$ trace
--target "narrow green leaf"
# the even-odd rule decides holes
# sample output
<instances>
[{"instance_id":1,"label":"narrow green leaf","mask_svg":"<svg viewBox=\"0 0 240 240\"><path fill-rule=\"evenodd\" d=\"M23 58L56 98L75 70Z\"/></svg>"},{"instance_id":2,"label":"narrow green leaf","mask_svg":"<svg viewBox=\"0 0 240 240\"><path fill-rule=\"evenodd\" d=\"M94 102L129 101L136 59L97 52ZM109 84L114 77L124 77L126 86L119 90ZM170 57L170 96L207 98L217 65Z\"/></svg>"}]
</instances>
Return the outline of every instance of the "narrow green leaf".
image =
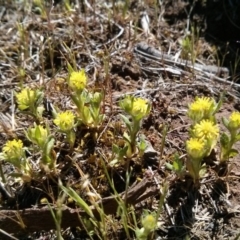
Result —
<instances>
[{"instance_id":1,"label":"narrow green leaf","mask_svg":"<svg viewBox=\"0 0 240 240\"><path fill-rule=\"evenodd\" d=\"M230 141L229 136L225 133L223 132L221 135L220 139L220 143L222 147L227 148L228 145Z\"/></svg>"},{"instance_id":2,"label":"narrow green leaf","mask_svg":"<svg viewBox=\"0 0 240 240\"><path fill-rule=\"evenodd\" d=\"M118 154L119 152L119 148L115 143L114 145L113 143L112 148L113 153Z\"/></svg>"},{"instance_id":3,"label":"narrow green leaf","mask_svg":"<svg viewBox=\"0 0 240 240\"><path fill-rule=\"evenodd\" d=\"M222 105L224 100L225 94L225 93L224 91L221 95L219 100L215 107L214 112L213 110L213 115L217 113Z\"/></svg>"},{"instance_id":4,"label":"narrow green leaf","mask_svg":"<svg viewBox=\"0 0 240 240\"><path fill-rule=\"evenodd\" d=\"M69 196L84 210L91 218L95 219L95 218L91 209L85 201L70 187L67 187L67 188L63 186L60 186L63 191Z\"/></svg>"},{"instance_id":5,"label":"narrow green leaf","mask_svg":"<svg viewBox=\"0 0 240 240\"><path fill-rule=\"evenodd\" d=\"M165 163L166 168L170 170L173 170L173 165L169 163Z\"/></svg>"},{"instance_id":6,"label":"narrow green leaf","mask_svg":"<svg viewBox=\"0 0 240 240\"><path fill-rule=\"evenodd\" d=\"M130 145L131 143L131 139L129 135L125 132L124 132L123 136L124 140L126 140Z\"/></svg>"},{"instance_id":7,"label":"narrow green leaf","mask_svg":"<svg viewBox=\"0 0 240 240\"><path fill-rule=\"evenodd\" d=\"M53 136L49 136L46 142L45 149L45 154L48 155L49 155L54 145L55 140Z\"/></svg>"},{"instance_id":8,"label":"narrow green leaf","mask_svg":"<svg viewBox=\"0 0 240 240\"><path fill-rule=\"evenodd\" d=\"M71 66L69 62L67 62L68 73L71 74L73 71L74 73L74 70L72 66Z\"/></svg>"},{"instance_id":9,"label":"narrow green leaf","mask_svg":"<svg viewBox=\"0 0 240 240\"><path fill-rule=\"evenodd\" d=\"M231 149L229 152L229 157L233 157L237 155L238 155L238 151L235 149Z\"/></svg>"},{"instance_id":10,"label":"narrow green leaf","mask_svg":"<svg viewBox=\"0 0 240 240\"><path fill-rule=\"evenodd\" d=\"M39 126L37 126L35 131L35 135L34 138L38 140L40 140L42 138L41 134L41 130L40 130ZM40 141L38 141L38 142L39 142Z\"/></svg>"},{"instance_id":11,"label":"narrow green leaf","mask_svg":"<svg viewBox=\"0 0 240 240\"><path fill-rule=\"evenodd\" d=\"M240 141L240 133L235 136L235 142L234 140L235 143L239 141Z\"/></svg>"},{"instance_id":12,"label":"narrow green leaf","mask_svg":"<svg viewBox=\"0 0 240 240\"><path fill-rule=\"evenodd\" d=\"M132 127L131 124L131 123L127 117L121 114L120 115L121 117L129 130L130 132Z\"/></svg>"},{"instance_id":13,"label":"narrow green leaf","mask_svg":"<svg viewBox=\"0 0 240 240\"><path fill-rule=\"evenodd\" d=\"M228 130L229 120L224 117L223 116L222 121L223 124Z\"/></svg>"}]
</instances>

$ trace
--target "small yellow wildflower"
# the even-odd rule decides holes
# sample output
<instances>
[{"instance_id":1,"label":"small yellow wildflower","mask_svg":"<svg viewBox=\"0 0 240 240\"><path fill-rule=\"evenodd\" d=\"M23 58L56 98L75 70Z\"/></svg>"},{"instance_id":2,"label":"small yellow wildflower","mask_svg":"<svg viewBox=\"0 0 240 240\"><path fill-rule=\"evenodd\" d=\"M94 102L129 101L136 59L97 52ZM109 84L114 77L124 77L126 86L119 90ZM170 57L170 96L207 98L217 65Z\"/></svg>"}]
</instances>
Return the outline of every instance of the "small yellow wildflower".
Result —
<instances>
[{"instance_id":1,"label":"small yellow wildflower","mask_svg":"<svg viewBox=\"0 0 240 240\"><path fill-rule=\"evenodd\" d=\"M219 129L217 125L213 125L215 124L211 121L209 120L202 120L201 122L195 125L193 131L196 138L207 139L217 139L219 135Z\"/></svg>"},{"instance_id":2,"label":"small yellow wildflower","mask_svg":"<svg viewBox=\"0 0 240 240\"><path fill-rule=\"evenodd\" d=\"M190 157L194 159L198 159L203 158L203 157L205 153L205 142L203 140L196 138L190 138L190 140L187 140L186 145L187 152Z\"/></svg>"},{"instance_id":3,"label":"small yellow wildflower","mask_svg":"<svg viewBox=\"0 0 240 240\"><path fill-rule=\"evenodd\" d=\"M230 122L229 120L229 127L232 129L236 129L240 128L240 112L233 112L229 118Z\"/></svg>"},{"instance_id":4,"label":"small yellow wildflower","mask_svg":"<svg viewBox=\"0 0 240 240\"><path fill-rule=\"evenodd\" d=\"M16 94L17 104L18 102L18 107L20 110L24 110L30 107L31 103L35 101L34 98L35 98L35 94L34 90L28 89L30 88L26 88L24 89L20 92Z\"/></svg>"},{"instance_id":5,"label":"small yellow wildflower","mask_svg":"<svg viewBox=\"0 0 240 240\"><path fill-rule=\"evenodd\" d=\"M197 98L194 102L189 105L189 107L188 114L191 119L196 121L200 121L204 116L208 116L213 107L215 103L213 99L208 97L200 97L202 98Z\"/></svg>"},{"instance_id":6,"label":"small yellow wildflower","mask_svg":"<svg viewBox=\"0 0 240 240\"><path fill-rule=\"evenodd\" d=\"M64 111L66 112L59 113L54 121L54 122L60 129L62 131L66 132L72 130L74 126L75 122L75 118L74 114L70 111Z\"/></svg>"},{"instance_id":7,"label":"small yellow wildflower","mask_svg":"<svg viewBox=\"0 0 240 240\"><path fill-rule=\"evenodd\" d=\"M157 221L156 223L156 217L151 214L147 214L147 215L143 217L141 223L142 221L142 226L143 226L145 230L152 231L155 229Z\"/></svg>"},{"instance_id":8,"label":"small yellow wildflower","mask_svg":"<svg viewBox=\"0 0 240 240\"><path fill-rule=\"evenodd\" d=\"M150 104L147 100L140 98L136 98L132 96L127 96L122 100L121 100L119 104L122 109L127 113L131 115L133 118L134 119L138 121L140 120L147 115L150 111Z\"/></svg>"},{"instance_id":9,"label":"small yellow wildflower","mask_svg":"<svg viewBox=\"0 0 240 240\"><path fill-rule=\"evenodd\" d=\"M140 98L135 98L133 102L132 111L132 115L136 116L140 115L143 116L147 115L149 107L149 104L147 100Z\"/></svg>"},{"instance_id":10,"label":"small yellow wildflower","mask_svg":"<svg viewBox=\"0 0 240 240\"><path fill-rule=\"evenodd\" d=\"M6 158L6 160L17 159L19 159L23 156L24 152L23 148L23 144L21 140L19 140L13 139L15 140L7 141L6 143L3 147L2 152L3 150L4 155Z\"/></svg>"},{"instance_id":11,"label":"small yellow wildflower","mask_svg":"<svg viewBox=\"0 0 240 240\"><path fill-rule=\"evenodd\" d=\"M71 89L77 91L81 91L86 87L87 77L83 68L81 71L75 72L75 71L70 74L69 81L69 85Z\"/></svg>"}]
</instances>

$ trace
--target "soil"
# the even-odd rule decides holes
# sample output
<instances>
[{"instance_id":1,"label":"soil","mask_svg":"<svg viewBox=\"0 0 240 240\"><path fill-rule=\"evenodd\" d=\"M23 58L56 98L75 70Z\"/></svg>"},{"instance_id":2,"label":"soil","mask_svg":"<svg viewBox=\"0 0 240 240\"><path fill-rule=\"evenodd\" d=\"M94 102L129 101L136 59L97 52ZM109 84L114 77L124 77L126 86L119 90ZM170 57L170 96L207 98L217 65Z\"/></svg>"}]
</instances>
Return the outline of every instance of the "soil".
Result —
<instances>
[{"instance_id":1,"label":"soil","mask_svg":"<svg viewBox=\"0 0 240 240\"><path fill-rule=\"evenodd\" d=\"M71 10L61 1L55 1L54 5L48 2L44 2L43 8L33 4L10 0L0 4L0 77L0 118L1 122L0 141L1 146L13 138L20 138L26 145L30 145L23 132L35 121L32 117L19 111L14 104L14 92L18 92L22 86L39 87L44 90L44 123L49 125L56 139L54 149L57 155L57 175L50 177L38 170L39 178L27 184L16 183L10 175L14 170L10 164L3 162L4 173L7 178L6 188L11 194L10 199L1 188L0 229L20 239L55 239L55 234L43 223L52 221L50 213L38 226L26 226L25 230L19 231L11 230L9 223L5 224L11 218L4 218L5 214L15 215L18 210L26 211L31 210L33 214L45 207L41 200L46 197L52 205L56 207L59 191L57 182L59 178L66 185L70 185L90 206L93 202L81 186L86 177L101 199L111 197L114 193L105 174L102 161L104 160L118 193L124 192L126 185L126 162L113 166L109 164L112 153L112 143L122 145L122 134L126 130L118 113L122 113L118 105L119 100L126 94L148 98L152 103L152 108L148 117L143 121L140 133L149 141L149 147L142 158L134 155L129 161L132 172L129 184L130 188L150 174L154 180L152 186L144 188L146 192L152 188L148 196L140 200L134 195L134 209L139 220L144 208L156 212L159 203L160 189L156 193L154 187L162 187L166 182L169 187L153 239L239 239L240 195L239 155L229 160L225 167L218 164L219 148L215 149L205 161L208 168L197 189L193 184L191 178L187 175L180 179L171 171L166 168L166 163L171 163L176 153L185 161L186 157L185 143L189 136L190 119L186 116L188 105L198 96L213 97L217 102L225 92L223 105L216 116L222 131L226 130L221 123L222 116L228 118L232 111L240 111L239 92L239 58L238 54L240 21L237 11L240 7L239 1L191 1L177 0L155 1L151 0L139 1L70 1ZM103 111L106 116L104 123L99 128L97 138L91 129L76 128L76 140L73 151L65 142L63 135L57 132L52 120L53 107L60 110L75 109L70 98L71 93L67 86L68 71L67 64L76 65L77 69L85 68L88 78L88 88L95 91L101 89L105 92ZM135 48L140 42L170 56L177 61L170 62L141 55ZM107 239L127 239L118 216L106 207L117 229L108 228ZM185 65L176 63L179 58L188 60L204 66L215 66L220 70L214 74ZM76 224L63 232L64 239L89 239L84 231L76 228ZM181 43L187 35L193 41L192 53L184 51ZM150 20L149 29L143 27L140 20L147 14ZM168 130L163 148L163 131L166 126ZM70 209L76 209L75 204L64 202ZM32 161L37 162L38 154L31 154ZM240 149L240 144L236 144L235 149ZM0 239L6 238L4 233Z\"/></svg>"}]
</instances>

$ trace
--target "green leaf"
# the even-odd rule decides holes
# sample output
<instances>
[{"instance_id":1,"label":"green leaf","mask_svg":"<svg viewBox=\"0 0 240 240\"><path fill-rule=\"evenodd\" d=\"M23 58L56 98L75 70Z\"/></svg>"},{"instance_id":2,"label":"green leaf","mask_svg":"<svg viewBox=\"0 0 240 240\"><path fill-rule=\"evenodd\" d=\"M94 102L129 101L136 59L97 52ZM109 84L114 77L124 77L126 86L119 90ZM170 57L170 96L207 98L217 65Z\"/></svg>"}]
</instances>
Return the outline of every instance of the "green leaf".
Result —
<instances>
[{"instance_id":1,"label":"green leaf","mask_svg":"<svg viewBox=\"0 0 240 240\"><path fill-rule=\"evenodd\" d=\"M67 187L67 188L63 186L60 186L63 191L69 196L84 210L91 218L95 219L95 218L91 209L88 205L71 187Z\"/></svg>"},{"instance_id":2,"label":"green leaf","mask_svg":"<svg viewBox=\"0 0 240 240\"><path fill-rule=\"evenodd\" d=\"M221 95L219 100L215 107L214 111L213 111L212 115L215 115L219 110L223 103L223 101L225 96L225 92L224 91Z\"/></svg>"},{"instance_id":3,"label":"green leaf","mask_svg":"<svg viewBox=\"0 0 240 240\"><path fill-rule=\"evenodd\" d=\"M96 107L91 106L89 109L90 112L92 117L94 120L95 124L99 122L98 121L100 113L100 109Z\"/></svg>"},{"instance_id":4,"label":"green leaf","mask_svg":"<svg viewBox=\"0 0 240 240\"><path fill-rule=\"evenodd\" d=\"M37 126L35 132L35 136L34 137L36 140L41 140L42 136L39 126ZM38 142L39 142L40 141L38 141Z\"/></svg>"},{"instance_id":5,"label":"green leaf","mask_svg":"<svg viewBox=\"0 0 240 240\"><path fill-rule=\"evenodd\" d=\"M128 149L128 145L127 145L122 148L120 148L119 155L119 157L122 159L125 155L126 157L126 154Z\"/></svg>"},{"instance_id":6,"label":"green leaf","mask_svg":"<svg viewBox=\"0 0 240 240\"><path fill-rule=\"evenodd\" d=\"M72 66L71 66L69 62L67 62L68 73L71 74L73 71L74 73L74 70Z\"/></svg>"},{"instance_id":7,"label":"green leaf","mask_svg":"<svg viewBox=\"0 0 240 240\"><path fill-rule=\"evenodd\" d=\"M183 169L183 164L180 158L179 157L175 157L173 164L173 167L174 171L178 172L181 171L182 167Z\"/></svg>"},{"instance_id":8,"label":"green leaf","mask_svg":"<svg viewBox=\"0 0 240 240\"><path fill-rule=\"evenodd\" d=\"M229 137L226 133L222 133L220 139L220 143L223 148L227 148L228 145L230 141Z\"/></svg>"},{"instance_id":9,"label":"green leaf","mask_svg":"<svg viewBox=\"0 0 240 240\"><path fill-rule=\"evenodd\" d=\"M173 170L173 165L169 163L165 163L166 168L170 170Z\"/></svg>"},{"instance_id":10,"label":"green leaf","mask_svg":"<svg viewBox=\"0 0 240 240\"><path fill-rule=\"evenodd\" d=\"M131 123L127 117L121 114L120 115L121 117L129 130L130 132L132 127L131 124Z\"/></svg>"},{"instance_id":11,"label":"green leaf","mask_svg":"<svg viewBox=\"0 0 240 240\"><path fill-rule=\"evenodd\" d=\"M235 149L231 149L228 154L229 154L229 157L233 157L237 155L238 155L238 151Z\"/></svg>"},{"instance_id":12,"label":"green leaf","mask_svg":"<svg viewBox=\"0 0 240 240\"><path fill-rule=\"evenodd\" d=\"M228 130L229 120L224 117L223 116L222 121L223 124Z\"/></svg>"},{"instance_id":13,"label":"green leaf","mask_svg":"<svg viewBox=\"0 0 240 240\"><path fill-rule=\"evenodd\" d=\"M233 142L237 143L235 142L240 141L240 134L237 134L235 137L235 141Z\"/></svg>"},{"instance_id":14,"label":"green leaf","mask_svg":"<svg viewBox=\"0 0 240 240\"><path fill-rule=\"evenodd\" d=\"M124 132L123 136L124 140L126 140L130 145L131 143L131 139L129 135L125 132Z\"/></svg>"},{"instance_id":15,"label":"green leaf","mask_svg":"<svg viewBox=\"0 0 240 240\"><path fill-rule=\"evenodd\" d=\"M46 142L44 153L47 155L49 155L54 145L55 140L53 136L49 136Z\"/></svg>"},{"instance_id":16,"label":"green leaf","mask_svg":"<svg viewBox=\"0 0 240 240\"><path fill-rule=\"evenodd\" d=\"M204 164L203 164L200 169L199 174L200 178L203 178L207 171L206 165Z\"/></svg>"},{"instance_id":17,"label":"green leaf","mask_svg":"<svg viewBox=\"0 0 240 240\"><path fill-rule=\"evenodd\" d=\"M81 109L81 105L78 97L74 95L71 96L71 97L76 106L77 106L78 110L80 110Z\"/></svg>"},{"instance_id":18,"label":"green leaf","mask_svg":"<svg viewBox=\"0 0 240 240\"><path fill-rule=\"evenodd\" d=\"M115 144L113 144L112 147L112 152L116 154L118 154L120 150L118 146Z\"/></svg>"},{"instance_id":19,"label":"green leaf","mask_svg":"<svg viewBox=\"0 0 240 240\"><path fill-rule=\"evenodd\" d=\"M39 106L43 101L44 93L42 91L38 90L36 90L36 99L35 106Z\"/></svg>"}]
</instances>

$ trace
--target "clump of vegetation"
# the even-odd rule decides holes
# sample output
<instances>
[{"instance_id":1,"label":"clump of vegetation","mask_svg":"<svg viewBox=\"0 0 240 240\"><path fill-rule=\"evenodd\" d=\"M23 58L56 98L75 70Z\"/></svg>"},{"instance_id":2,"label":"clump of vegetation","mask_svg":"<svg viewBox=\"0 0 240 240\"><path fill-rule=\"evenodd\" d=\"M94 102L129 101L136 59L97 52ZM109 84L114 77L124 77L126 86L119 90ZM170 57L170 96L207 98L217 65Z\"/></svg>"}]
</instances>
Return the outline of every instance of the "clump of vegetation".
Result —
<instances>
[{"instance_id":1,"label":"clump of vegetation","mask_svg":"<svg viewBox=\"0 0 240 240\"><path fill-rule=\"evenodd\" d=\"M160 74L153 75L148 83L142 81L141 71L161 71L167 81L173 74L174 84L181 80L184 66L178 61L179 70L169 68L172 62L168 59L170 65L166 67L163 59L156 56L148 56L154 53L154 48L144 48L134 56L120 46L120 37L131 45L140 39L145 40L146 35L154 42L153 28L150 22L161 22L164 18L164 1L143 1L141 9L150 4L154 7L152 14L145 12L131 16L130 11L134 4L129 0L124 3L111 1L100 6L84 1L75 5L69 0L63 1L64 21L60 20L57 12L59 5L53 1L45 2L36 0L31 3L23 1L23 13L35 13L37 27L41 26L36 36L31 32L32 26L25 22L16 24L17 50L12 48L14 58L18 53L17 66L11 69L18 82L13 82L14 90L11 94L11 128L1 120L0 125L4 138L0 155L0 203L3 208L16 210L18 224L24 227L24 217L19 210L46 205L42 209L51 213L55 226L54 239L64 239L64 234L70 230L63 230L62 225L67 226L65 216L76 217L77 231L91 239L108 239L112 238L145 240L171 236L171 231L175 231L174 236L184 235L187 239L196 219L205 219L194 216L197 210L193 210L195 202L202 204L204 198L200 199L207 178L211 177L211 187L228 176L230 159L239 153L236 145L240 140L240 113L236 111L231 112L229 117L219 118L218 114L223 104L224 96L217 102L211 97L199 97L206 93L198 91L191 95L198 96L188 106L188 110L182 118L175 109L171 109L170 102L162 92L160 87L155 89L154 85L159 79ZM200 48L200 36L201 32L192 28L191 34L187 34L179 46L183 58L192 60L193 65L198 60ZM148 31L144 33L138 25L140 19L145 17L148 22ZM192 78L195 73L191 72L183 80L186 87L192 88ZM176 100L179 96L170 96L170 100L175 100L177 108L186 107L187 103ZM65 20L71 27L65 32L58 32ZM184 135L179 145L176 140L181 134L175 134L179 129ZM119 25L131 21L126 31ZM172 36L167 27L160 34ZM141 91L136 91L136 81L142 84ZM137 56L142 64L132 62ZM152 49L141 60L141 54ZM179 234L178 227L184 229L184 234ZM134 82L134 91L127 88ZM31 40L36 39L41 39L38 44ZM184 206L189 216L186 220ZM176 127L172 123L180 119ZM202 206L198 209L208 209L208 206ZM148 66L157 63L157 68ZM5 75L0 65L0 74ZM107 18L103 14L104 10L108 13ZM209 215L216 209L215 204ZM0 228L0 233L8 234ZM181 127L186 118L187 124ZM43 20L44 24L40 25L39 20ZM14 63L10 61L5 67ZM15 31L11 27L8 32ZM102 39L97 43L96 38ZM9 59L8 53L4 56Z\"/></svg>"}]
</instances>

